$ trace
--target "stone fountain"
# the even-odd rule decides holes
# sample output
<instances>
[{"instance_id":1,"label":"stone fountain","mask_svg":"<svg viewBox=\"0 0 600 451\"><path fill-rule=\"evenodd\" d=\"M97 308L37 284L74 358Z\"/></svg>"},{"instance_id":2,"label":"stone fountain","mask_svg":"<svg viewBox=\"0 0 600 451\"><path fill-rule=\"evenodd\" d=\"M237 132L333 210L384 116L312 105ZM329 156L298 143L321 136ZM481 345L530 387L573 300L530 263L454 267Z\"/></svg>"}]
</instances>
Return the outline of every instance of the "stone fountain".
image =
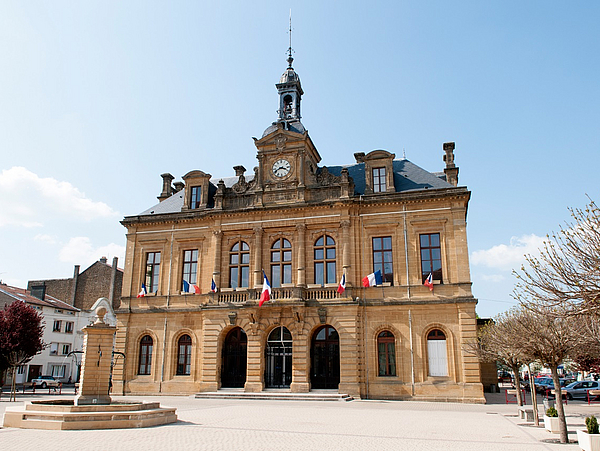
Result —
<instances>
[{"instance_id":1,"label":"stone fountain","mask_svg":"<svg viewBox=\"0 0 600 451\"><path fill-rule=\"evenodd\" d=\"M176 422L177 418L174 408L161 407L159 402L140 402L130 401L113 402L109 394L110 384L110 367L112 358L113 340L116 328L105 323L104 318L109 310L114 316L110 304L106 298L101 298L92 306L98 318L95 323L84 328L84 344L79 392L75 399L62 399L26 402L24 406L6 408L3 423L4 427L13 427L35 429L57 429L66 430L132 428L156 426Z\"/></svg>"}]
</instances>

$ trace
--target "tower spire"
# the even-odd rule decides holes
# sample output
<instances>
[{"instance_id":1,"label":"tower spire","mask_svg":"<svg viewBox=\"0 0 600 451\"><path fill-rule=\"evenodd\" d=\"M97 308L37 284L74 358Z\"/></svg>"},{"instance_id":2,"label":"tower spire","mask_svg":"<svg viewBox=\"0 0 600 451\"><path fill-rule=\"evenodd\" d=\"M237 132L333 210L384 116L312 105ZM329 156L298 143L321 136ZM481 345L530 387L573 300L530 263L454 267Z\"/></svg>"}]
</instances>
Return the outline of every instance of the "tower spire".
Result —
<instances>
[{"instance_id":1,"label":"tower spire","mask_svg":"<svg viewBox=\"0 0 600 451\"><path fill-rule=\"evenodd\" d=\"M287 67L292 68L293 57L292 56L293 49L292 48L292 13L290 8L289 25L289 40L288 57L287 59L289 66Z\"/></svg>"}]
</instances>

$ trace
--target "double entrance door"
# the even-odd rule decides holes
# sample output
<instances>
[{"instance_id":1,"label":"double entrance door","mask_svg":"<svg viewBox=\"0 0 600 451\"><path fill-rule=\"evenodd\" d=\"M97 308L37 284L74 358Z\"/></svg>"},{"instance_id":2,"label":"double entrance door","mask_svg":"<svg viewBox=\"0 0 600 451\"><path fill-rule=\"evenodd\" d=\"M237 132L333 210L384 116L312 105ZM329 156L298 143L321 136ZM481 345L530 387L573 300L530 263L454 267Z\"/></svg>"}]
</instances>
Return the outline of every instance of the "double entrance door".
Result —
<instances>
[{"instance_id":1,"label":"double entrance door","mask_svg":"<svg viewBox=\"0 0 600 451\"><path fill-rule=\"evenodd\" d=\"M269 335L265 351L265 357L266 361L265 370L265 386L268 388L289 388L292 381L292 337L290 332L285 326L279 326L272 331Z\"/></svg>"}]
</instances>

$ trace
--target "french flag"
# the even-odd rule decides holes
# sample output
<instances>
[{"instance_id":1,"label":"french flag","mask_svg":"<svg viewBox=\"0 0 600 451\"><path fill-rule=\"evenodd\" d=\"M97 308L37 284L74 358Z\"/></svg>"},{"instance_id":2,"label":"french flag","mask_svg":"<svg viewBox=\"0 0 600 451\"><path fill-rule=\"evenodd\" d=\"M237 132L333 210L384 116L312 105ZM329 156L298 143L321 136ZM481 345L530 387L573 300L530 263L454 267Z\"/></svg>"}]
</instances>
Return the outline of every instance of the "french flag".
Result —
<instances>
[{"instance_id":1,"label":"french flag","mask_svg":"<svg viewBox=\"0 0 600 451\"><path fill-rule=\"evenodd\" d=\"M145 284L142 284L142 288L140 292L137 296L137 298L143 297L147 294L147 290L146 289Z\"/></svg>"},{"instance_id":2,"label":"french flag","mask_svg":"<svg viewBox=\"0 0 600 451\"><path fill-rule=\"evenodd\" d=\"M212 292L216 292L217 291L217 287L213 277L211 284L211 290Z\"/></svg>"},{"instance_id":3,"label":"french flag","mask_svg":"<svg viewBox=\"0 0 600 451\"><path fill-rule=\"evenodd\" d=\"M426 279L423 284L424 286L428 287L430 291L433 291L433 284L432 273L429 273L428 277Z\"/></svg>"},{"instance_id":4,"label":"french flag","mask_svg":"<svg viewBox=\"0 0 600 451\"><path fill-rule=\"evenodd\" d=\"M337 289L337 293L341 294L345 291L346 281L345 277L345 273L344 273L340 281Z\"/></svg>"},{"instance_id":5,"label":"french flag","mask_svg":"<svg viewBox=\"0 0 600 451\"><path fill-rule=\"evenodd\" d=\"M192 293L197 294L195 293L200 293L200 290L198 286L193 284L188 283L186 280L183 280L183 291L187 293Z\"/></svg>"},{"instance_id":6,"label":"french flag","mask_svg":"<svg viewBox=\"0 0 600 451\"><path fill-rule=\"evenodd\" d=\"M264 302L268 302L270 300L271 296L271 286L267 277L263 269L263 275L264 279L262 291L259 303L259 307L263 305Z\"/></svg>"},{"instance_id":7,"label":"french flag","mask_svg":"<svg viewBox=\"0 0 600 451\"><path fill-rule=\"evenodd\" d=\"M362 285L365 287L370 287L383 284L380 270L378 270L371 274L370 274L362 279Z\"/></svg>"}]
</instances>

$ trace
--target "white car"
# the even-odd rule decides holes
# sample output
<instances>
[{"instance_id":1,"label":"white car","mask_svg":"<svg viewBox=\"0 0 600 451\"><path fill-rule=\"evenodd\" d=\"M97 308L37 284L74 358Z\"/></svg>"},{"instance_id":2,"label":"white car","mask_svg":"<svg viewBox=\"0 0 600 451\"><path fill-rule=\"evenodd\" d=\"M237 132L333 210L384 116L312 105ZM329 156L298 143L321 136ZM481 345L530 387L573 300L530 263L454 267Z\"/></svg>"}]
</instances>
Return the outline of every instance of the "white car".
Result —
<instances>
[{"instance_id":1,"label":"white car","mask_svg":"<svg viewBox=\"0 0 600 451\"><path fill-rule=\"evenodd\" d=\"M58 387L60 382L53 377L51 376L40 376L30 381L37 386L41 386L41 388L54 387Z\"/></svg>"}]
</instances>

